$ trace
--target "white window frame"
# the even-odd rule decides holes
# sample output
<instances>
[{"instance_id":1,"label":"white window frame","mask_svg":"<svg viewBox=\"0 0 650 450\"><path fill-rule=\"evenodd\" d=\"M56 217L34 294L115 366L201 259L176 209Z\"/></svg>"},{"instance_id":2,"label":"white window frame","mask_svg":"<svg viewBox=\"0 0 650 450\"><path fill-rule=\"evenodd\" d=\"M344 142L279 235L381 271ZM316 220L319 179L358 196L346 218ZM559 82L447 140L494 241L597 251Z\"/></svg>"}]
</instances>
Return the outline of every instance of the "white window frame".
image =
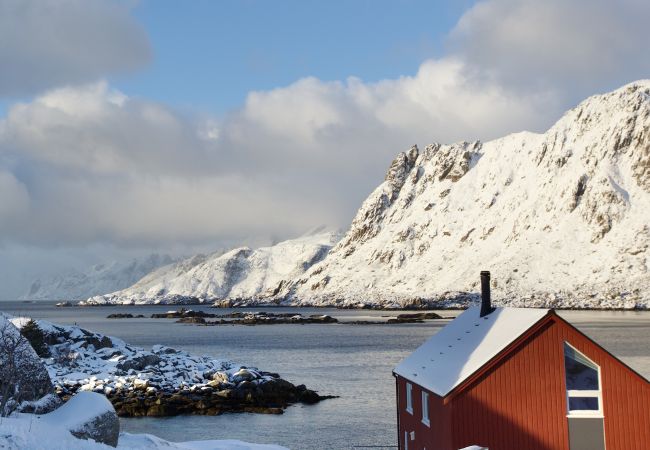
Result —
<instances>
[{"instance_id":1,"label":"white window frame","mask_svg":"<svg viewBox=\"0 0 650 450\"><path fill-rule=\"evenodd\" d=\"M572 348L575 352L579 354L595 366L598 374L598 384L599 390L566 390L567 417L581 417L604 418L602 391L601 367L590 358L570 344L565 341L564 344ZM577 397L597 398L599 410L571 410L569 404L569 399ZM565 369L565 378L566 376L566 366Z\"/></svg>"},{"instance_id":2,"label":"white window frame","mask_svg":"<svg viewBox=\"0 0 650 450\"><path fill-rule=\"evenodd\" d=\"M406 385L406 411L412 415L413 413L412 388L412 384L407 382Z\"/></svg>"},{"instance_id":3,"label":"white window frame","mask_svg":"<svg viewBox=\"0 0 650 450\"><path fill-rule=\"evenodd\" d=\"M421 396L422 402L422 423L426 425L426 426L430 426L429 409L429 396L428 392L422 390Z\"/></svg>"}]
</instances>

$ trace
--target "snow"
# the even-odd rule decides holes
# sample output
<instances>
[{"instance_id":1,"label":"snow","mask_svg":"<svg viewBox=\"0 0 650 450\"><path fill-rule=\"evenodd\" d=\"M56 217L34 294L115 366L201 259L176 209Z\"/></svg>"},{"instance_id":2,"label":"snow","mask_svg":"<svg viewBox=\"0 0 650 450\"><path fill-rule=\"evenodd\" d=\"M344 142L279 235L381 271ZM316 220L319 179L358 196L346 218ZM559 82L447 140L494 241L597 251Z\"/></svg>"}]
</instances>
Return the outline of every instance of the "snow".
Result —
<instances>
[{"instance_id":1,"label":"snow","mask_svg":"<svg viewBox=\"0 0 650 450\"><path fill-rule=\"evenodd\" d=\"M59 325L43 320L35 320L39 327L58 343L48 345L52 357L42 359L56 389L63 392L90 391L106 393L116 389L128 389L146 386L165 391L174 392L185 389L191 390L204 388L212 381L215 374L219 374L224 381L236 380L237 373L244 369L242 365L229 360L191 354L187 352L156 344L150 351L126 343L118 338L90 332L79 327ZM263 374L253 368L246 366L247 370L252 373L256 383L271 380L272 376ZM151 362L138 369L125 369L123 365L147 359ZM15 317L9 320L19 328L30 319L22 317ZM109 345L98 349L90 342L105 342Z\"/></svg>"},{"instance_id":2,"label":"snow","mask_svg":"<svg viewBox=\"0 0 650 450\"><path fill-rule=\"evenodd\" d=\"M89 305L108 304L182 303L201 302L228 299L251 298L272 295L282 280L302 275L306 269L323 258L341 236L335 232L321 232L253 250L247 247L236 248L225 253L217 253L208 257L198 255L178 263L163 267L147 275L131 287L109 294L93 297L81 303Z\"/></svg>"},{"instance_id":3,"label":"snow","mask_svg":"<svg viewBox=\"0 0 650 450\"><path fill-rule=\"evenodd\" d=\"M535 324L548 314L549 310L530 308L496 308L492 313L480 318L480 307L475 306L468 309L420 346L395 368L395 373L443 397L449 393Z\"/></svg>"},{"instance_id":4,"label":"snow","mask_svg":"<svg viewBox=\"0 0 650 450\"><path fill-rule=\"evenodd\" d=\"M650 308L650 181L648 149L650 145L650 80L632 83L613 92L589 98L563 116L552 128L541 134L522 132L484 143L432 144L422 151L414 148L397 156L384 181L364 202L345 237L330 251L327 257L300 277L287 282L279 296L285 304L324 306L465 306L478 297L480 270L492 271L493 297L497 305L566 308Z\"/></svg>"},{"instance_id":5,"label":"snow","mask_svg":"<svg viewBox=\"0 0 650 450\"><path fill-rule=\"evenodd\" d=\"M98 417L106 413L115 411L112 405L105 396L90 392L79 392L67 402L54 411L50 413L40 416L41 420L49 423L55 426L60 426L68 430L74 430L85 423L88 418Z\"/></svg>"},{"instance_id":6,"label":"snow","mask_svg":"<svg viewBox=\"0 0 650 450\"><path fill-rule=\"evenodd\" d=\"M17 414L8 418L0 418L0 448L13 449L48 450L112 450L112 447L89 440L83 440L75 438L65 428L45 418L49 415L39 416L28 414ZM194 441L176 443L164 440L149 434L137 434L121 433L119 438L118 449L147 449L192 450L287 450L283 446L261 444L252 444L236 440L216 440Z\"/></svg>"},{"instance_id":7,"label":"snow","mask_svg":"<svg viewBox=\"0 0 650 450\"><path fill-rule=\"evenodd\" d=\"M641 80L604 95L593 96L572 109L544 133L521 132L483 143L432 144L420 151L416 146L396 156L383 182L365 199L345 236L335 246L338 236L323 234L303 237L260 249L241 248L208 257L198 256L152 273L128 289L90 299L87 304L126 303L184 303L225 300L224 306L275 305L355 307L466 307L478 298L480 270L492 271L494 303L504 306L563 308L650 309L650 154L650 80Z\"/></svg>"},{"instance_id":8,"label":"snow","mask_svg":"<svg viewBox=\"0 0 650 450\"><path fill-rule=\"evenodd\" d=\"M146 257L123 261L115 261L94 265L82 271L73 270L62 273L47 279L38 279L33 281L29 291L19 299L23 300L82 300L94 295L110 292L128 287L153 270L161 266L170 264L174 261L170 256L166 255L153 254Z\"/></svg>"}]
</instances>

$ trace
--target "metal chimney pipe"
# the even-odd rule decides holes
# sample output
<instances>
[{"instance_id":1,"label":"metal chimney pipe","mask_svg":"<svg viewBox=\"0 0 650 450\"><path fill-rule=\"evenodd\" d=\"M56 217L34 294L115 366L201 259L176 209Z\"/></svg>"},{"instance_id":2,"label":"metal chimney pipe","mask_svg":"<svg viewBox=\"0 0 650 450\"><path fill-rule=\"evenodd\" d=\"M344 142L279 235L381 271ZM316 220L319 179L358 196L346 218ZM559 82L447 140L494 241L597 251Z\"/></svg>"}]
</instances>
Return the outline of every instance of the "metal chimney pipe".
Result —
<instances>
[{"instance_id":1,"label":"metal chimney pipe","mask_svg":"<svg viewBox=\"0 0 650 450\"><path fill-rule=\"evenodd\" d=\"M490 271L480 271L481 285L481 295L482 293L481 302L481 306L480 317L484 317L494 311L491 305L490 280Z\"/></svg>"}]
</instances>

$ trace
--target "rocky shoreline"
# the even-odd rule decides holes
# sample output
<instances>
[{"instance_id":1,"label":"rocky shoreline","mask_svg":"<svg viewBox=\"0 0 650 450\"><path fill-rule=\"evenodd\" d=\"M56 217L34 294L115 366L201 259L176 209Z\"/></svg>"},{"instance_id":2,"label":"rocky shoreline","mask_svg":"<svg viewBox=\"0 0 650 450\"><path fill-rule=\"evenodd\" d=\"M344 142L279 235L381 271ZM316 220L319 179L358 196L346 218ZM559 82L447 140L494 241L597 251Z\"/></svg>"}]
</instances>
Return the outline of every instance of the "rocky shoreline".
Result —
<instances>
[{"instance_id":1,"label":"rocky shoreline","mask_svg":"<svg viewBox=\"0 0 650 450\"><path fill-rule=\"evenodd\" d=\"M274 374L263 372L258 373L263 382L256 382L254 372L241 369L237 377L247 376L237 383L225 381L213 380L204 386L194 386L174 391L161 391L147 381L135 382L133 388L120 388L107 391L100 385L91 390L105 394L120 417L161 417L185 414L206 415L215 415L244 412L270 414L282 414L287 407L294 403L315 404L322 400L337 397L333 396L322 396L302 385L296 386ZM56 390L60 399L66 401L82 389L70 389L57 386Z\"/></svg>"},{"instance_id":2,"label":"rocky shoreline","mask_svg":"<svg viewBox=\"0 0 650 450\"><path fill-rule=\"evenodd\" d=\"M236 312L225 314L216 314L182 308L178 310L173 310L162 313L155 313L149 316L153 319L177 319L175 323L181 323L207 326L230 325L247 325L300 324L329 324L362 325L380 325L414 323L423 323L427 320L436 320L445 318L434 312L424 312L399 314L395 317L390 317L386 320L367 320L341 321L328 315L315 315L303 316L302 314L288 313L244 312ZM136 315L128 313L115 313L107 316L108 319L119 319L144 318L144 314ZM205 320L207 319L219 319L217 320Z\"/></svg>"},{"instance_id":3,"label":"rocky shoreline","mask_svg":"<svg viewBox=\"0 0 650 450\"><path fill-rule=\"evenodd\" d=\"M123 417L168 416L183 414L216 415L229 412L246 412L280 414L290 405L297 403L312 404L335 396L322 396L303 385L295 385L274 373L207 356L199 356L158 344L149 351L128 344L117 338L96 333L74 326L57 325L39 319L37 323L44 347L41 357L58 397L66 401L82 390L104 394L113 405L118 415ZM29 320L18 317L12 321L19 327Z\"/></svg>"}]
</instances>

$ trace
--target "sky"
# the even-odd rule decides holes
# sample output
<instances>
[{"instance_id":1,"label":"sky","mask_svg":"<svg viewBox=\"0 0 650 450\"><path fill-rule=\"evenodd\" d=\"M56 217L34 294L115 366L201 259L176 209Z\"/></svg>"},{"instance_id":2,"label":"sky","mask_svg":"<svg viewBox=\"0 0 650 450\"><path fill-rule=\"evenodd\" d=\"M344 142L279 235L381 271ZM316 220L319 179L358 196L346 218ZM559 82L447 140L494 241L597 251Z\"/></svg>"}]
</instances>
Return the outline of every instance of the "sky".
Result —
<instances>
[{"instance_id":1,"label":"sky","mask_svg":"<svg viewBox=\"0 0 650 450\"><path fill-rule=\"evenodd\" d=\"M411 0L297 1L45 0L0 0L0 235L0 299L24 294L32 279L91 264L134 257L154 252L184 254L243 244L259 244L297 236L322 225L345 230L365 197L380 183L395 154L415 144L493 139L519 130L543 131L581 99L650 75L647 19L650 7L646 0L547 0L421 1Z\"/></svg>"}]
</instances>

